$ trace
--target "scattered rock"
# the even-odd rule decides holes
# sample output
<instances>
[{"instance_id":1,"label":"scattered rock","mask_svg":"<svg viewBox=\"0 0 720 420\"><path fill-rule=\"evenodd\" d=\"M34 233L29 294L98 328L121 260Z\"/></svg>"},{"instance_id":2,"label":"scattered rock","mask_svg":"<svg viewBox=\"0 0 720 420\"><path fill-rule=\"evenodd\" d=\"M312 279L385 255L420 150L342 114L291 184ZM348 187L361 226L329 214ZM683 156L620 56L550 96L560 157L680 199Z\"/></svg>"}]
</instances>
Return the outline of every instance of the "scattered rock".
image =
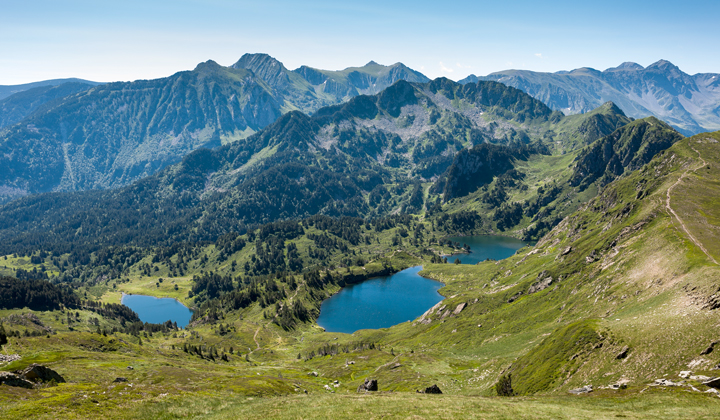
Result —
<instances>
[{"instance_id":1,"label":"scattered rock","mask_svg":"<svg viewBox=\"0 0 720 420\"><path fill-rule=\"evenodd\" d=\"M133 370L135 369L131 366L129 366L128 365L127 370Z\"/></svg>"},{"instance_id":2,"label":"scattered rock","mask_svg":"<svg viewBox=\"0 0 720 420\"><path fill-rule=\"evenodd\" d=\"M309 376L318 377L318 373L314 371L313 372L309 372L308 374Z\"/></svg>"},{"instance_id":3,"label":"scattered rock","mask_svg":"<svg viewBox=\"0 0 720 420\"><path fill-rule=\"evenodd\" d=\"M18 360L22 358L17 354L6 355L4 354L0 354L0 363L6 363Z\"/></svg>"},{"instance_id":4,"label":"scattered rock","mask_svg":"<svg viewBox=\"0 0 720 420\"><path fill-rule=\"evenodd\" d=\"M702 384L712 388L720 388L720 377L716 377L716 378L711 379L704 382Z\"/></svg>"},{"instance_id":5,"label":"scattered rock","mask_svg":"<svg viewBox=\"0 0 720 420\"><path fill-rule=\"evenodd\" d=\"M627 384L623 383L617 383L619 384L614 384L610 386L611 388L615 390L622 389L627 389Z\"/></svg>"},{"instance_id":6,"label":"scattered rock","mask_svg":"<svg viewBox=\"0 0 720 420\"><path fill-rule=\"evenodd\" d=\"M593 391L593 389L592 385L587 385L580 388L569 390L569 394L570 393L577 395L587 393L589 393Z\"/></svg>"},{"instance_id":7,"label":"scattered rock","mask_svg":"<svg viewBox=\"0 0 720 420\"><path fill-rule=\"evenodd\" d=\"M63 377L53 370L44 366L37 364L32 364L25 369L18 373L26 379L35 382L49 382L53 381L57 383L62 383L66 382Z\"/></svg>"},{"instance_id":8,"label":"scattered rock","mask_svg":"<svg viewBox=\"0 0 720 420\"><path fill-rule=\"evenodd\" d=\"M431 386L426 388L425 389L423 392L425 394L442 394L442 392L439 387L435 384Z\"/></svg>"},{"instance_id":9,"label":"scattered rock","mask_svg":"<svg viewBox=\"0 0 720 420\"><path fill-rule=\"evenodd\" d=\"M590 255L589 254L586 258L586 263L590 264L591 263L595 262L597 260L598 256L595 250L593 250Z\"/></svg>"},{"instance_id":10,"label":"scattered rock","mask_svg":"<svg viewBox=\"0 0 720 420\"><path fill-rule=\"evenodd\" d=\"M324 385L324 389L328 391L333 392L332 388L328 385Z\"/></svg>"},{"instance_id":11,"label":"scattered rock","mask_svg":"<svg viewBox=\"0 0 720 420\"><path fill-rule=\"evenodd\" d=\"M621 351L621 352L617 354L616 359L621 360L619 359L624 359L627 357L630 350L631 349L627 346L625 346Z\"/></svg>"},{"instance_id":12,"label":"scattered rock","mask_svg":"<svg viewBox=\"0 0 720 420\"><path fill-rule=\"evenodd\" d=\"M703 375L692 375L694 376L690 376L689 379L702 382L707 381L708 381L713 378Z\"/></svg>"},{"instance_id":13,"label":"scattered rock","mask_svg":"<svg viewBox=\"0 0 720 420\"><path fill-rule=\"evenodd\" d=\"M459 304L458 304L453 312L453 315L457 315L463 310L464 310L467 305L467 303L461 303Z\"/></svg>"},{"instance_id":14,"label":"scattered rock","mask_svg":"<svg viewBox=\"0 0 720 420\"><path fill-rule=\"evenodd\" d=\"M363 384L360 385L357 390L358 393L363 392L374 391L378 391L378 383L376 379L372 379L366 378Z\"/></svg>"},{"instance_id":15,"label":"scattered rock","mask_svg":"<svg viewBox=\"0 0 720 420\"><path fill-rule=\"evenodd\" d=\"M124 377L118 377L112 382L115 383L128 382L128 379Z\"/></svg>"},{"instance_id":16,"label":"scattered rock","mask_svg":"<svg viewBox=\"0 0 720 420\"><path fill-rule=\"evenodd\" d=\"M34 387L33 383L16 374L9 372L0 372L0 385L5 385L15 387L20 387L30 389Z\"/></svg>"},{"instance_id":17,"label":"scattered rock","mask_svg":"<svg viewBox=\"0 0 720 420\"><path fill-rule=\"evenodd\" d=\"M390 367L390 369L394 369L398 368L402 366L400 363L395 363L394 365Z\"/></svg>"},{"instance_id":18,"label":"scattered rock","mask_svg":"<svg viewBox=\"0 0 720 420\"><path fill-rule=\"evenodd\" d=\"M528 294L532 294L543 290L550 286L553 282L553 278L547 275L547 271L542 271L544 272L539 273L534 284L528 289Z\"/></svg>"},{"instance_id":19,"label":"scattered rock","mask_svg":"<svg viewBox=\"0 0 720 420\"><path fill-rule=\"evenodd\" d=\"M686 379L690 377L692 373L692 371L681 371L678 376L682 378Z\"/></svg>"},{"instance_id":20,"label":"scattered rock","mask_svg":"<svg viewBox=\"0 0 720 420\"><path fill-rule=\"evenodd\" d=\"M511 303L518 299L524 293L521 291L517 293L510 298L508 299L508 303Z\"/></svg>"},{"instance_id":21,"label":"scattered rock","mask_svg":"<svg viewBox=\"0 0 720 420\"><path fill-rule=\"evenodd\" d=\"M666 379L656 379L652 386L671 386L669 387L676 386L680 386L683 384L674 382Z\"/></svg>"},{"instance_id":22,"label":"scattered rock","mask_svg":"<svg viewBox=\"0 0 720 420\"><path fill-rule=\"evenodd\" d=\"M564 256L568 254L572 251L572 247L568 246L570 247L565 248L565 250L559 255Z\"/></svg>"}]
</instances>

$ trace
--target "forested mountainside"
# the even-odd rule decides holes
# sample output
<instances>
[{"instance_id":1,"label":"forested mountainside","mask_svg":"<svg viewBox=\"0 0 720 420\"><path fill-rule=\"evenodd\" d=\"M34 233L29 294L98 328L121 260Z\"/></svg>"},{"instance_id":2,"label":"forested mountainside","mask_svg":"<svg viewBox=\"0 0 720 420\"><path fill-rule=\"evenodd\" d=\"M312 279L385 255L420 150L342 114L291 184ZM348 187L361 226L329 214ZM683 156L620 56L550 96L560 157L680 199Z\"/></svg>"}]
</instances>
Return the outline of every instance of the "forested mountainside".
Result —
<instances>
[{"instance_id":1,"label":"forested mountainside","mask_svg":"<svg viewBox=\"0 0 720 420\"><path fill-rule=\"evenodd\" d=\"M338 72L321 71L303 67L300 72L290 72L278 61L264 54L246 54L232 67L223 67L212 61L199 64L194 70L181 72L163 79L111 83L87 89L76 85L45 86L10 96L0 103L1 121L6 127L0 134L0 194L5 200L29 193L114 188L152 174L200 147L215 147L249 136L273 122L282 114L294 110L311 113L323 106L337 104L361 93L376 93L398 80L428 82L428 78L401 65L383 66L374 63ZM313 81L305 80L304 73Z\"/></svg>"},{"instance_id":2,"label":"forested mountainside","mask_svg":"<svg viewBox=\"0 0 720 420\"><path fill-rule=\"evenodd\" d=\"M278 404L317 402L346 411L356 398L345 397L371 376L395 404L434 411L426 397L415 392L434 385L444 393L431 401L458 402L441 410L469 415L468 401L485 402L477 396L534 396L545 401L540 410L578 410L587 399L573 394L589 392L592 406L608 397L625 412L654 416L656 405L678 407L695 417L710 416L720 408L710 378L716 376L718 357L715 351L718 302L717 189L720 132L684 138L609 184L539 240L506 260L467 265L441 263L438 253L461 250L459 245L439 238L450 223L405 214L370 220L316 216L303 220L269 224L243 235L229 235L213 243L190 243L154 248L118 247L94 254L85 263L65 254L8 255L4 265L33 267L61 285L53 287L46 280L18 281L0 278L11 289L49 300L45 310L20 309L15 302L4 303L0 342L5 352L16 356L2 370L19 371L39 360L57 370L67 382L57 386L37 385L43 392L2 386L3 395L23 394L25 399L8 398L6 414L12 419L39 407L74 413L78 404L68 405L80 387L92 397L83 412L100 412L122 400L133 416L148 417L171 409L200 415L208 404L222 404L222 413L247 413L248 398L254 398L253 415L276 412ZM345 285L417 264L424 265L423 275L443 282L443 301L418 318L389 328L344 334L322 331L315 323L320 302ZM181 330L170 324L142 324L115 303L120 290L176 297L197 307L191 324ZM197 391L212 386L219 388L197 405ZM486 408L510 407L504 398L493 398ZM388 411L366 395L362 404ZM511 399L513 407L526 398Z\"/></svg>"},{"instance_id":3,"label":"forested mountainside","mask_svg":"<svg viewBox=\"0 0 720 420\"><path fill-rule=\"evenodd\" d=\"M594 194L597 188L565 186L575 170L573 157L586 155L598 141L624 151L626 147L617 142L632 136L633 147L650 151L637 159L617 164L603 182L621 174L624 167L644 162L682 136L655 119L656 130L643 128L652 122L641 120L619 128L614 137L591 140L599 134L612 134L615 126L629 120L610 103L587 115L563 117L520 91L492 81L462 86L444 78L423 85L400 81L376 96L358 96L345 104L321 109L311 116L291 111L257 134L213 150L202 149L189 154L181 162L129 186L115 190L36 195L11 202L0 209L1 252L31 252L40 246L60 252L78 249L94 251L106 246L132 245L137 246L169 245L184 241L214 241L226 233L241 233L265 223L317 215L371 218L397 214L423 214L445 217L443 213L478 212L469 233L504 231L523 238L537 238ZM587 151L575 146L589 144Z\"/></svg>"},{"instance_id":4,"label":"forested mountainside","mask_svg":"<svg viewBox=\"0 0 720 420\"><path fill-rule=\"evenodd\" d=\"M692 134L720 129L720 74L705 73L688 75L667 60L661 60L646 67L629 62L601 71L590 68L584 68L553 73L545 73L522 70L507 70L480 77L472 75L460 81L460 83L473 83L479 80L494 80L522 90L547 104L550 108L570 114L586 112L608 101L614 102L628 115L635 118L641 118L652 115L675 127L685 134Z\"/></svg>"}]
</instances>

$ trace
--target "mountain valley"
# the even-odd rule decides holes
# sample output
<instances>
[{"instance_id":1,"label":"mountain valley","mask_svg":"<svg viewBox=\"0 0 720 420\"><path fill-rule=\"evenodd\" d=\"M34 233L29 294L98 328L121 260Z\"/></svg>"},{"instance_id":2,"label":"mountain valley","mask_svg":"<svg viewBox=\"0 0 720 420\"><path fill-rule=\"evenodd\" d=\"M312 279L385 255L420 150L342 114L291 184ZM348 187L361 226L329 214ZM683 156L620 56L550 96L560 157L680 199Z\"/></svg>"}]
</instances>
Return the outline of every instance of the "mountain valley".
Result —
<instances>
[{"instance_id":1,"label":"mountain valley","mask_svg":"<svg viewBox=\"0 0 720 420\"><path fill-rule=\"evenodd\" d=\"M720 131L687 136L691 120L661 119L648 112L592 97L567 113L552 96L548 105L504 81L430 79L401 65L369 65L335 72L304 67L291 71L270 56L250 53L228 68L209 61L165 79L87 86L63 84L9 95L0 105L30 114L0 130L2 203L0 209L0 384L0 403L7 418L106 418L245 417L293 418L379 416L465 417L602 418L715 418L720 410L718 395L720 302L720 205ZM421 276L442 282L442 301L417 318L388 328L359 330L349 334L326 331L317 324L321 303L345 286L422 265ZM121 302L124 293L173 298L194 310L189 326L145 323ZM462 265L455 255L473 250L449 238L490 234L509 236L531 242L509 258ZM61 379L15 387L36 364L51 368ZM369 379L375 379L380 392L364 391ZM642 71L628 64L618 71Z\"/></svg>"}]
</instances>

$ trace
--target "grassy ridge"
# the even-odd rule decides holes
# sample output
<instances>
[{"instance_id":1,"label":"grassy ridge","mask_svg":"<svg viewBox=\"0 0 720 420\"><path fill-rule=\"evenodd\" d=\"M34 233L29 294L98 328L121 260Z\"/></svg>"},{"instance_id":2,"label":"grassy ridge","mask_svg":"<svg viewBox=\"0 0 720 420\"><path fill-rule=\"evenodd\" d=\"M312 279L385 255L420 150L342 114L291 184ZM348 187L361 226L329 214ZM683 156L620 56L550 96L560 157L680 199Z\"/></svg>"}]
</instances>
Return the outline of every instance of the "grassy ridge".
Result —
<instances>
[{"instance_id":1,"label":"grassy ridge","mask_svg":"<svg viewBox=\"0 0 720 420\"><path fill-rule=\"evenodd\" d=\"M60 332L56 335L11 339L4 352L21 354L24 359L2 368L9 371L36 360L44 361L69 379L69 384L33 391L0 388L0 401L11 419L28 414L92 417L98 413L134 417L322 417L331 414L339 418L361 415L405 417L411 412L420 417L561 418L605 418L621 416L640 418L715 418L720 410L717 398L685 387L662 390L648 385L658 378L678 381L682 369L714 377L719 360L717 352L700 355L717 337L718 311L710 308L720 280L720 271L666 207L669 190L671 207L703 247L713 251L713 242L700 234L688 215L704 214L701 225L714 226L715 165L719 134L706 134L681 141L648 164L600 190L597 196L574 212L533 247L525 247L506 260L475 265L433 264L406 244L404 252L383 254L392 265L423 263L423 275L445 282L443 306L419 319L381 330L362 330L353 334L327 333L310 322L286 331L264 316L269 309L256 304L182 331L139 338L121 334L106 337L88 332L70 332L49 312L40 319ZM488 398L498 377L510 371L518 392L537 396L508 399ZM209 247L189 263L231 271L231 260L217 260L218 250ZM230 354L230 362L214 361L181 351L183 344L208 347ZM378 378L381 390L395 392L373 396L350 395L366 377ZM589 397L567 397L566 390L592 384L597 390ZM378 249L390 250L397 227L381 234ZM437 383L445 394L441 396L416 395L413 391ZM361 272L361 266L336 267L337 274ZM114 376L127 376L133 386L111 383ZM708 191L709 196L697 201L689 190ZM306 284L300 283L295 299L305 299ZM627 383L627 390L602 389L618 383ZM82 324L95 314L80 312ZM707 391L696 379L686 383ZM23 310L0 313L4 319ZM457 315L452 313L461 303L466 305ZM323 290L326 295L336 290L336 285ZM709 173L700 159L710 163Z\"/></svg>"}]
</instances>

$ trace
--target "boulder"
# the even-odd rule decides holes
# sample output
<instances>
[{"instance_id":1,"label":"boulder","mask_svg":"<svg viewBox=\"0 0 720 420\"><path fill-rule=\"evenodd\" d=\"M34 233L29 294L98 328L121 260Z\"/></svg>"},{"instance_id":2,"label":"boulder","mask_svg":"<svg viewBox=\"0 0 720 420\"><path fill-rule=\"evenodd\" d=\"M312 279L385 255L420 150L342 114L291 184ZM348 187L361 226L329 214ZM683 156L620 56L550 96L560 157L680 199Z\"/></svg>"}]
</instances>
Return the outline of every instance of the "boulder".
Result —
<instances>
[{"instance_id":1,"label":"boulder","mask_svg":"<svg viewBox=\"0 0 720 420\"><path fill-rule=\"evenodd\" d=\"M715 345L719 344L718 343L717 340L716 342L712 342L707 348L700 353L700 355L706 355L711 353L712 352L713 352Z\"/></svg>"},{"instance_id":2,"label":"boulder","mask_svg":"<svg viewBox=\"0 0 720 420\"><path fill-rule=\"evenodd\" d=\"M31 389L34 387L33 383L28 381L22 377L16 374L9 372L0 372L0 385L5 385L9 386L26 388Z\"/></svg>"},{"instance_id":3,"label":"boulder","mask_svg":"<svg viewBox=\"0 0 720 420\"><path fill-rule=\"evenodd\" d=\"M458 304L453 312L453 315L457 315L463 310L464 310L467 305L467 303L461 303L459 304Z\"/></svg>"},{"instance_id":4,"label":"boulder","mask_svg":"<svg viewBox=\"0 0 720 420\"><path fill-rule=\"evenodd\" d=\"M616 359L623 359L627 357L630 350L631 349L627 346L626 346L620 351L621 352L617 354Z\"/></svg>"},{"instance_id":5,"label":"boulder","mask_svg":"<svg viewBox=\"0 0 720 420\"><path fill-rule=\"evenodd\" d=\"M653 386L679 386L683 385L681 383L673 382L669 380L662 378L664 379L656 379L654 383L650 385Z\"/></svg>"},{"instance_id":6,"label":"boulder","mask_svg":"<svg viewBox=\"0 0 720 420\"><path fill-rule=\"evenodd\" d=\"M720 377L717 377L704 382L702 384L712 388L720 388Z\"/></svg>"},{"instance_id":7,"label":"boulder","mask_svg":"<svg viewBox=\"0 0 720 420\"><path fill-rule=\"evenodd\" d=\"M63 377L53 370L44 366L37 364L32 364L25 369L19 372L18 373L26 379L30 381L37 382L49 382L53 381L57 383L62 383L66 382Z\"/></svg>"},{"instance_id":8,"label":"boulder","mask_svg":"<svg viewBox=\"0 0 720 420\"><path fill-rule=\"evenodd\" d=\"M543 290L550 286L553 282L553 278L551 276L543 277L546 273L544 270L538 277L533 285L528 289L528 294L532 294Z\"/></svg>"},{"instance_id":9,"label":"boulder","mask_svg":"<svg viewBox=\"0 0 720 420\"><path fill-rule=\"evenodd\" d=\"M521 291L520 291L508 299L507 303L512 303L518 299L518 298L522 296L523 292Z\"/></svg>"},{"instance_id":10,"label":"boulder","mask_svg":"<svg viewBox=\"0 0 720 420\"><path fill-rule=\"evenodd\" d=\"M582 394L589 393L593 391L593 389L592 385L587 385L580 388L569 390L569 394L570 393L577 395Z\"/></svg>"},{"instance_id":11,"label":"boulder","mask_svg":"<svg viewBox=\"0 0 720 420\"><path fill-rule=\"evenodd\" d=\"M124 377L118 377L112 382L115 383L128 382L128 379Z\"/></svg>"},{"instance_id":12,"label":"boulder","mask_svg":"<svg viewBox=\"0 0 720 420\"><path fill-rule=\"evenodd\" d=\"M565 248L565 249L561 254L561 256L564 256L568 254L572 251L572 247L568 246L570 247Z\"/></svg>"},{"instance_id":13,"label":"boulder","mask_svg":"<svg viewBox=\"0 0 720 420\"><path fill-rule=\"evenodd\" d=\"M378 383L376 379L372 379L366 378L363 384L360 385L357 390L358 393L363 392L374 391L378 391Z\"/></svg>"},{"instance_id":14,"label":"boulder","mask_svg":"<svg viewBox=\"0 0 720 420\"><path fill-rule=\"evenodd\" d=\"M431 386L424 389L423 393L428 394L442 394L442 392L439 387L435 384Z\"/></svg>"}]
</instances>

